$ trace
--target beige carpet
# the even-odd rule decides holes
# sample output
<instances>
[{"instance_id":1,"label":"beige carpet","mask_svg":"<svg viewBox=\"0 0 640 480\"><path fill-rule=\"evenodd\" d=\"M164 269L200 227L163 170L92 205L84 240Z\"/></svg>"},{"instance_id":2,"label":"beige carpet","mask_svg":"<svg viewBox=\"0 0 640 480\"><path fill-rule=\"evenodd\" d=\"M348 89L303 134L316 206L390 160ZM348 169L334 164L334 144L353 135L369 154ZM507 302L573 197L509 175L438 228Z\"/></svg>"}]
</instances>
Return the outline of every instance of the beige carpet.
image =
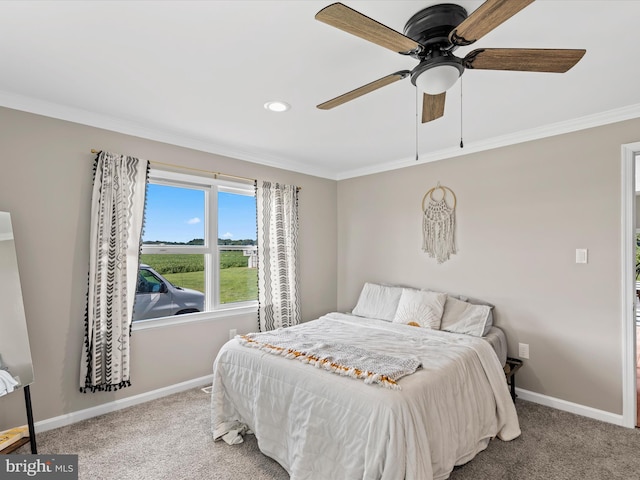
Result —
<instances>
[{"instance_id":1,"label":"beige carpet","mask_svg":"<svg viewBox=\"0 0 640 480\"><path fill-rule=\"evenodd\" d=\"M37 435L39 453L79 454L79 478L89 480L205 480L286 480L290 477L277 463L261 454L253 436L248 436L244 444L233 446L211 441L208 396L198 388ZM512 442L492 441L487 449L466 465L455 469L450 478L454 480L585 480L640 479L640 431L615 426L519 400L516 403L523 435ZM30 453L27 445L20 448L19 453ZM346 479L317 479L322 480L350 480Z\"/></svg>"}]
</instances>

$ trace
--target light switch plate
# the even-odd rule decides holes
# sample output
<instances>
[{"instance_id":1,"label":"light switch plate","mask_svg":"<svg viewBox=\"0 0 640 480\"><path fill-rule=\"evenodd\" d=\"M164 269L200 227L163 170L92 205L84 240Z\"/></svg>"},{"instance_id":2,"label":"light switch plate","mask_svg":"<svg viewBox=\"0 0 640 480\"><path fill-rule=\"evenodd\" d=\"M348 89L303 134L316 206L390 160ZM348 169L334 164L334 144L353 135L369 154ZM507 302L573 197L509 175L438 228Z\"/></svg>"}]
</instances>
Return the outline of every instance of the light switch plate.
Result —
<instances>
[{"instance_id":1,"label":"light switch plate","mask_svg":"<svg viewBox=\"0 0 640 480\"><path fill-rule=\"evenodd\" d=\"M588 263L588 250L586 249L576 249L576 263L584 263L584 264Z\"/></svg>"}]
</instances>

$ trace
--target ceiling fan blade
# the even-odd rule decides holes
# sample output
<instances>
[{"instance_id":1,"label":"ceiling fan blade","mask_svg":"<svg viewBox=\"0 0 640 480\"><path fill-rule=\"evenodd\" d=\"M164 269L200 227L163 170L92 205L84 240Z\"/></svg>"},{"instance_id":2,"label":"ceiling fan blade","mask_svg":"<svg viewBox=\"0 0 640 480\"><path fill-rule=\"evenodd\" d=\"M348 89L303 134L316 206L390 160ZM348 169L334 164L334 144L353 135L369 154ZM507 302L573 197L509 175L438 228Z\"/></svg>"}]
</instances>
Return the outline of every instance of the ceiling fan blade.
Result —
<instances>
[{"instance_id":1,"label":"ceiling fan blade","mask_svg":"<svg viewBox=\"0 0 640 480\"><path fill-rule=\"evenodd\" d=\"M587 50L581 49L489 49L478 49L471 52L464 58L465 68L476 69L522 71L564 73L574 66L585 54Z\"/></svg>"},{"instance_id":2,"label":"ceiling fan blade","mask_svg":"<svg viewBox=\"0 0 640 480\"><path fill-rule=\"evenodd\" d=\"M321 104L317 105L317 109L328 110L345 103L397 81L404 78L410 74L410 71L406 70L407 71L401 71L388 75L363 86L346 93Z\"/></svg>"},{"instance_id":3,"label":"ceiling fan blade","mask_svg":"<svg viewBox=\"0 0 640 480\"><path fill-rule=\"evenodd\" d=\"M420 44L400 33L352 9L341 3L334 3L319 11L315 16L317 20L381 46L400 53L408 52L423 48Z\"/></svg>"},{"instance_id":4,"label":"ceiling fan blade","mask_svg":"<svg viewBox=\"0 0 640 480\"><path fill-rule=\"evenodd\" d=\"M438 118L442 117L444 113L444 108L445 104L446 92L444 92L437 95L432 95L425 93L423 95L422 120L422 124L423 123L429 122Z\"/></svg>"},{"instance_id":5,"label":"ceiling fan blade","mask_svg":"<svg viewBox=\"0 0 640 480\"><path fill-rule=\"evenodd\" d=\"M449 40L455 45L461 46L468 45L476 41L507 20L533 2L535 0L487 0L477 9L473 12L449 34Z\"/></svg>"}]
</instances>

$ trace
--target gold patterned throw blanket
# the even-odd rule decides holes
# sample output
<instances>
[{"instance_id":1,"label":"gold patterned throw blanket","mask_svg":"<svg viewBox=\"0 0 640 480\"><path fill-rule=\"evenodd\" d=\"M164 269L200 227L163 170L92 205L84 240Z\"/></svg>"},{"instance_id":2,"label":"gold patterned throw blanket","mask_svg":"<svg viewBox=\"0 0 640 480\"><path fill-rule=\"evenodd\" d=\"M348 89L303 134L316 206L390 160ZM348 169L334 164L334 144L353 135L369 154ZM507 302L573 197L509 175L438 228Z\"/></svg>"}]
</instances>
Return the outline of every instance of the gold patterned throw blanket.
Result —
<instances>
[{"instance_id":1,"label":"gold patterned throw blanket","mask_svg":"<svg viewBox=\"0 0 640 480\"><path fill-rule=\"evenodd\" d=\"M368 384L376 383L382 386L393 389L401 389L397 382L401 377L413 373L422 365L417 356L409 355L402 357L382 354L346 344L318 340L294 330L286 329L278 329L273 331L258 333L252 333L236 337L240 344L262 350L269 353L291 359L296 359L310 365L341 375L361 379Z\"/></svg>"}]
</instances>

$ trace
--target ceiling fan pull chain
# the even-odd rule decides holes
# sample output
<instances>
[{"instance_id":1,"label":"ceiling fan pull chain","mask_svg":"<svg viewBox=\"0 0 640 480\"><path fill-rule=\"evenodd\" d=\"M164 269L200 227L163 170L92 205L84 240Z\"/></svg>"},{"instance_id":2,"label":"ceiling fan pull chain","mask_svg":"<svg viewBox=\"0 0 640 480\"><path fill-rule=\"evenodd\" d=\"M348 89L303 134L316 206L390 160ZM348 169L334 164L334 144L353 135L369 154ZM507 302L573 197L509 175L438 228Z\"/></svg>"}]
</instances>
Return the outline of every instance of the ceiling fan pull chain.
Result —
<instances>
[{"instance_id":1,"label":"ceiling fan pull chain","mask_svg":"<svg viewBox=\"0 0 640 480\"><path fill-rule=\"evenodd\" d=\"M462 90L462 78L460 78L460 132L461 136L460 141L460 149L464 148L463 139L463 112L462 101L463 97Z\"/></svg>"},{"instance_id":2,"label":"ceiling fan pull chain","mask_svg":"<svg viewBox=\"0 0 640 480\"><path fill-rule=\"evenodd\" d=\"M418 147L419 141L418 143L419 121L419 117L418 119L419 111L419 93L417 87L415 90L416 94L415 107L416 110L415 115L415 161L419 161Z\"/></svg>"}]
</instances>

